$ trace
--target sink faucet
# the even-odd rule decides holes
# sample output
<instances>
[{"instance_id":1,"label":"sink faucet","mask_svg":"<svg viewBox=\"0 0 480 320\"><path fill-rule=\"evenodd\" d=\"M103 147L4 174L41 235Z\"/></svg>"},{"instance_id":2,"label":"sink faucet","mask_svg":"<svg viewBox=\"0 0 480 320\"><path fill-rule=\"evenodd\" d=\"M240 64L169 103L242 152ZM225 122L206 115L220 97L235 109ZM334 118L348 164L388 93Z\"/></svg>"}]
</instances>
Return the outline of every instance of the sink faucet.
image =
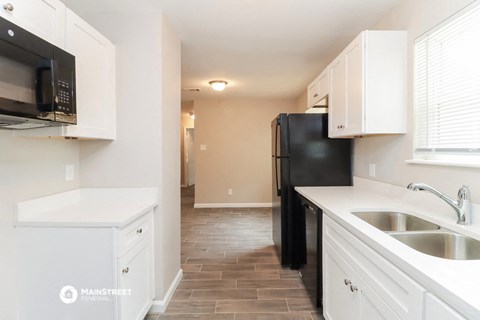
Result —
<instances>
[{"instance_id":1,"label":"sink faucet","mask_svg":"<svg viewBox=\"0 0 480 320\"><path fill-rule=\"evenodd\" d=\"M450 205L455 211L457 215L457 224L464 225L470 225L472 221L471 206L470 202L471 198L470 193L468 186L463 185L458 192L458 199L456 200L452 199L436 189L426 184L422 183L410 183L407 188L414 191L428 191L434 194L439 197Z\"/></svg>"}]
</instances>

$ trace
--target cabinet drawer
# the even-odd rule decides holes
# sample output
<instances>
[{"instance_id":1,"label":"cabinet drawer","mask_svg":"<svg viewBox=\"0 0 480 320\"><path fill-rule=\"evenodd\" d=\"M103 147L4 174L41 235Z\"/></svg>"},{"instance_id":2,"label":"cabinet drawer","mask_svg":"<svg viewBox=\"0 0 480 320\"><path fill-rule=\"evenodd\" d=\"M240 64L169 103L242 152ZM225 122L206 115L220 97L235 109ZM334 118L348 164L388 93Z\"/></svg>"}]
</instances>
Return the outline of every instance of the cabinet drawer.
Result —
<instances>
[{"instance_id":1,"label":"cabinet drawer","mask_svg":"<svg viewBox=\"0 0 480 320\"><path fill-rule=\"evenodd\" d=\"M425 289L419 285L413 280L349 232L328 217L324 215L324 223L323 238L329 243L354 267L357 272L368 284L387 304L401 319L416 320L421 320L423 315L422 309L425 293Z\"/></svg>"},{"instance_id":2,"label":"cabinet drawer","mask_svg":"<svg viewBox=\"0 0 480 320\"><path fill-rule=\"evenodd\" d=\"M153 228L153 213L151 212L136 220L128 225L124 228L117 231L117 247L118 257L122 257L126 253L142 240L150 236Z\"/></svg>"}]
</instances>

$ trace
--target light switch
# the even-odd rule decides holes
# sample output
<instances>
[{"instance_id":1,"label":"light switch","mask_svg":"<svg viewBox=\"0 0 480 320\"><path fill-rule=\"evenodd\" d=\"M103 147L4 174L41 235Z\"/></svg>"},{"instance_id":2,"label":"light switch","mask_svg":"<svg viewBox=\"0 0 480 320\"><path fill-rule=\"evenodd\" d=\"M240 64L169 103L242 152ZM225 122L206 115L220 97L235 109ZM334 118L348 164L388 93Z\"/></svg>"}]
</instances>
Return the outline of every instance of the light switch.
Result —
<instances>
[{"instance_id":1,"label":"light switch","mask_svg":"<svg viewBox=\"0 0 480 320\"><path fill-rule=\"evenodd\" d=\"M200 145L200 150L203 151L207 150L207 146L205 144L201 144L203 145Z\"/></svg>"}]
</instances>

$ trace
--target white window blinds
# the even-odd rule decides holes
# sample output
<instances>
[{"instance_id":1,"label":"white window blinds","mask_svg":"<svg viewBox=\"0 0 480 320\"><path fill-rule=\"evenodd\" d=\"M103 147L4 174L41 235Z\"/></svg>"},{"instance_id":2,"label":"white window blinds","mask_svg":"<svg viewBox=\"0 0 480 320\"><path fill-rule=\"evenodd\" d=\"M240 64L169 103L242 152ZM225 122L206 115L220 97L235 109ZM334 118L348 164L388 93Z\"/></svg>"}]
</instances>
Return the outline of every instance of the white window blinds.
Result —
<instances>
[{"instance_id":1,"label":"white window blinds","mask_svg":"<svg viewBox=\"0 0 480 320\"><path fill-rule=\"evenodd\" d=\"M460 13L418 39L415 44L415 103L416 109L415 128L415 148L417 152L469 154L480 153L480 6L476 6Z\"/></svg>"}]
</instances>

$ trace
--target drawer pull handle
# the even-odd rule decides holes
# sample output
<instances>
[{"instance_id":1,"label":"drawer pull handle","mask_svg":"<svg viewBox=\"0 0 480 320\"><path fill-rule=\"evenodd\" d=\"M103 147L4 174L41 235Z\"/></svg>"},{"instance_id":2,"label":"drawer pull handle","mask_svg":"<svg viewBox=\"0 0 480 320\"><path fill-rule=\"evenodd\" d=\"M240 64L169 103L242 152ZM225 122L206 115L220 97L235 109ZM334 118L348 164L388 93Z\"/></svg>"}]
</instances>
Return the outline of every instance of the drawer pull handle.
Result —
<instances>
[{"instance_id":1,"label":"drawer pull handle","mask_svg":"<svg viewBox=\"0 0 480 320\"><path fill-rule=\"evenodd\" d=\"M4 5L3 8L7 11L12 12L14 10L14 6L10 3L8 3Z\"/></svg>"},{"instance_id":2,"label":"drawer pull handle","mask_svg":"<svg viewBox=\"0 0 480 320\"><path fill-rule=\"evenodd\" d=\"M351 280L344 279L344 283L346 286L351 285Z\"/></svg>"},{"instance_id":3,"label":"drawer pull handle","mask_svg":"<svg viewBox=\"0 0 480 320\"><path fill-rule=\"evenodd\" d=\"M315 93L317 94L314 94L313 98L314 96L314 98L318 97L318 93Z\"/></svg>"},{"instance_id":4,"label":"drawer pull handle","mask_svg":"<svg viewBox=\"0 0 480 320\"><path fill-rule=\"evenodd\" d=\"M351 292L355 292L358 291L358 287L356 286L350 285L350 288Z\"/></svg>"},{"instance_id":5,"label":"drawer pull handle","mask_svg":"<svg viewBox=\"0 0 480 320\"><path fill-rule=\"evenodd\" d=\"M122 272L123 274L127 274L129 271L129 267L127 267L123 269Z\"/></svg>"},{"instance_id":6,"label":"drawer pull handle","mask_svg":"<svg viewBox=\"0 0 480 320\"><path fill-rule=\"evenodd\" d=\"M137 230L137 234L142 234L143 233L143 229L141 228Z\"/></svg>"}]
</instances>

